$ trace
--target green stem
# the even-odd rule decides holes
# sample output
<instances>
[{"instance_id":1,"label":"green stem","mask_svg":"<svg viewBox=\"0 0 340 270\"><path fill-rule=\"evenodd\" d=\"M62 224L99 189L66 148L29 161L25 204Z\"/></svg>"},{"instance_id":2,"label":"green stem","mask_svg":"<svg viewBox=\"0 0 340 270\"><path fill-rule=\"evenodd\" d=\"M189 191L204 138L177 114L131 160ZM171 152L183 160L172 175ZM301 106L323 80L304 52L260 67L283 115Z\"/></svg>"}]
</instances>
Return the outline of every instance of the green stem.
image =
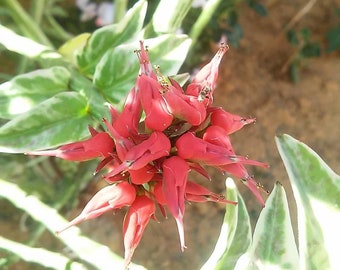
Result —
<instances>
[{"instance_id":1,"label":"green stem","mask_svg":"<svg viewBox=\"0 0 340 270\"><path fill-rule=\"evenodd\" d=\"M46 17L47 20L52 28L55 32L56 35L60 40L65 41L69 40L70 39L74 36L64 30L55 19L53 16L48 14Z\"/></svg>"},{"instance_id":2,"label":"green stem","mask_svg":"<svg viewBox=\"0 0 340 270\"><path fill-rule=\"evenodd\" d=\"M115 0L114 3L114 16L113 21L115 23L117 23L125 16L127 8L127 0Z\"/></svg>"},{"instance_id":3,"label":"green stem","mask_svg":"<svg viewBox=\"0 0 340 270\"><path fill-rule=\"evenodd\" d=\"M192 40L192 42L191 46L195 46L194 45L199 37L211 18L213 14L216 10L220 4L221 0L209 0L204 7L200 15L190 31L189 36Z\"/></svg>"},{"instance_id":4,"label":"green stem","mask_svg":"<svg viewBox=\"0 0 340 270\"><path fill-rule=\"evenodd\" d=\"M31 14L35 22L35 23L39 25L41 23L44 11L45 5L45 0L34 0L36 1L32 1L31 12Z\"/></svg>"},{"instance_id":5,"label":"green stem","mask_svg":"<svg viewBox=\"0 0 340 270\"><path fill-rule=\"evenodd\" d=\"M18 2L17 0L3 0L3 2L11 12L12 17L23 33L28 37L34 40L50 47L53 48L52 44L46 36L40 29L38 25L27 13Z\"/></svg>"}]
</instances>

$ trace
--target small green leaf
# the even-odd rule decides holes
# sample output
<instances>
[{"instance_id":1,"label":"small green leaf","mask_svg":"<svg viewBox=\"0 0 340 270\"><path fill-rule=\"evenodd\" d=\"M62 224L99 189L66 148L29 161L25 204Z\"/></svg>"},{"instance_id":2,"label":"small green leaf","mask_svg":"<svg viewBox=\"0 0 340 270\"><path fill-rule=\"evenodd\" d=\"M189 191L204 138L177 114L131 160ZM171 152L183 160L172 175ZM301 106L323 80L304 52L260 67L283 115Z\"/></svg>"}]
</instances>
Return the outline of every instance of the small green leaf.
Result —
<instances>
[{"instance_id":1,"label":"small green leaf","mask_svg":"<svg viewBox=\"0 0 340 270\"><path fill-rule=\"evenodd\" d=\"M340 226L340 176L334 173L320 157L309 147L288 135L276 136L276 143L290 179L295 199L297 204L298 218L298 239L300 259L300 269L337 269L340 264L340 258L338 254L340 239L340 234L339 230Z\"/></svg>"},{"instance_id":2,"label":"small green leaf","mask_svg":"<svg viewBox=\"0 0 340 270\"><path fill-rule=\"evenodd\" d=\"M280 183L276 183L275 187L266 202L266 207L262 210L256 225L253 237L253 242L245 257L249 262L245 263L245 259L243 261L244 269L297 269L297 265L299 265L299 258L297 248L295 242L285 191Z\"/></svg>"},{"instance_id":3,"label":"small green leaf","mask_svg":"<svg viewBox=\"0 0 340 270\"><path fill-rule=\"evenodd\" d=\"M136 3L127 13L124 17L122 21L117 24L108 25L101 28L97 30L92 34L88 40L88 42L81 53L78 56L78 64L82 72L91 77L95 71L95 68L97 64L106 52L108 50L130 40L132 40L138 35L142 28L146 12L147 4L146 0L141 0Z\"/></svg>"},{"instance_id":4,"label":"small green leaf","mask_svg":"<svg viewBox=\"0 0 340 270\"><path fill-rule=\"evenodd\" d=\"M93 79L95 85L109 102L114 103L120 102L127 94L136 82L138 76L139 64L138 58L133 52L138 46L138 42L133 42L133 43L121 45L106 52L96 67ZM148 47L150 58L150 62L153 64L159 65L163 74L168 75L176 74L186 57L190 44L190 40L184 35L163 35L156 38L144 40L144 44Z\"/></svg>"},{"instance_id":5,"label":"small green leaf","mask_svg":"<svg viewBox=\"0 0 340 270\"><path fill-rule=\"evenodd\" d=\"M326 34L327 42L328 40L327 52L330 53L336 50L339 50L340 48L340 26L338 26L331 28Z\"/></svg>"},{"instance_id":6,"label":"small green leaf","mask_svg":"<svg viewBox=\"0 0 340 270\"><path fill-rule=\"evenodd\" d=\"M10 119L20 114L28 111L37 104L44 100L53 96L57 93L68 90L68 85L71 77L69 72L65 67L56 66L48 69L38 70L14 77L13 79L0 85L0 117Z\"/></svg>"},{"instance_id":7,"label":"small green leaf","mask_svg":"<svg viewBox=\"0 0 340 270\"><path fill-rule=\"evenodd\" d=\"M58 50L59 53L74 64L78 63L77 62L76 56L84 47L85 46L88 39L91 35L88 33L83 33L69 40L62 45Z\"/></svg>"},{"instance_id":8,"label":"small green leaf","mask_svg":"<svg viewBox=\"0 0 340 270\"><path fill-rule=\"evenodd\" d=\"M299 39L296 31L292 29L289 29L286 33L286 37L289 43L290 43L295 46L298 46L299 44Z\"/></svg>"},{"instance_id":9,"label":"small green leaf","mask_svg":"<svg viewBox=\"0 0 340 270\"><path fill-rule=\"evenodd\" d=\"M231 178L227 178L226 182L227 194L227 199L238 202L236 206L231 204L227 204L225 216L219 237L214 250L210 257L200 270L209 270L213 269L217 270L228 269L233 269L241 255L243 255L248 249L251 243L251 230L250 219L244 202L237 190L235 183Z\"/></svg>"},{"instance_id":10,"label":"small green leaf","mask_svg":"<svg viewBox=\"0 0 340 270\"><path fill-rule=\"evenodd\" d=\"M321 54L321 49L319 44L317 43L307 43L302 47L301 52L300 52L302 56L308 58L315 57L319 57Z\"/></svg>"},{"instance_id":11,"label":"small green leaf","mask_svg":"<svg viewBox=\"0 0 340 270\"><path fill-rule=\"evenodd\" d=\"M92 122L88 112L88 102L86 98L77 92L66 92L60 93L49 99L39 104L26 113L20 115L8 122L0 128L0 152L19 153L41 149L52 148L70 142L76 141L84 138L88 135L87 126Z\"/></svg>"}]
</instances>

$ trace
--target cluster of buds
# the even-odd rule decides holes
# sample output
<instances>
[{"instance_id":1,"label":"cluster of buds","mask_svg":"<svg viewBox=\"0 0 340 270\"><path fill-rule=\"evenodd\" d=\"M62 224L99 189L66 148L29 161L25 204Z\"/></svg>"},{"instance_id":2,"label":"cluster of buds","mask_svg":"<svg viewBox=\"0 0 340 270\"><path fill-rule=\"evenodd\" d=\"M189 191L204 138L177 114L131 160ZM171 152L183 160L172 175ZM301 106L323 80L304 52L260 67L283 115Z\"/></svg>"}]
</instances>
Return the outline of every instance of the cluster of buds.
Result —
<instances>
[{"instance_id":1,"label":"cluster of buds","mask_svg":"<svg viewBox=\"0 0 340 270\"><path fill-rule=\"evenodd\" d=\"M236 155L231 144L229 135L256 120L241 117L225 111L221 108L212 106L213 96L218 74L218 68L222 57L229 48L224 43L212 60L200 70L185 90L173 79L162 75L158 66L153 68L149 60L148 51L140 41L140 49L136 51L140 64L140 71L135 85L128 94L123 110L119 112L110 106L111 120L103 119L105 131L98 131L90 127L91 138L84 141L67 144L55 150L36 151L29 154L54 156L73 161L81 161L97 158L102 158L95 172L106 169L103 178L110 184L99 191L88 203L78 217L71 221L67 227L60 230L60 232L83 221L97 217L108 211L128 207L123 226L126 266L128 265L135 250L150 219L155 217L156 206L165 217L167 208L176 221L178 229L181 249L185 248L183 221L186 201L197 202L207 202L234 203L187 178L189 171L195 171L209 179L211 179L204 166L209 165L241 179L255 195L261 204L265 204L258 190L259 186L243 165L267 166L267 164Z\"/></svg>"}]
</instances>

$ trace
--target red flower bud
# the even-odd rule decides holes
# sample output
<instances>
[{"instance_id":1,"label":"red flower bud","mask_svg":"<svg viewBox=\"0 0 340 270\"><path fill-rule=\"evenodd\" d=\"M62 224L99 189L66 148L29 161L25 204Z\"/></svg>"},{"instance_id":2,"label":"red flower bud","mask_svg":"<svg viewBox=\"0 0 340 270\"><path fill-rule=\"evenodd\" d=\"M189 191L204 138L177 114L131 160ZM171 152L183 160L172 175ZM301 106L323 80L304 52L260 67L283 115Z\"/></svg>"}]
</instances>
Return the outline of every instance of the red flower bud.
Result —
<instances>
[{"instance_id":1,"label":"red flower bud","mask_svg":"<svg viewBox=\"0 0 340 270\"><path fill-rule=\"evenodd\" d=\"M192 83L188 85L186 93L190 95L196 96L199 100L203 101L206 106L211 105L213 98L213 94L215 87L218 75L218 68L222 58L225 53L229 48L226 44L222 44L219 50L211 61L200 70L193 79Z\"/></svg>"},{"instance_id":2,"label":"red flower bud","mask_svg":"<svg viewBox=\"0 0 340 270\"><path fill-rule=\"evenodd\" d=\"M125 250L125 267L127 270L127 267L130 262L134 252L140 241L143 233L151 217L154 216L155 210L155 205L153 201L149 198L143 195L144 196L138 196L130 207L130 208L125 217L123 225L124 244Z\"/></svg>"},{"instance_id":3,"label":"red flower bud","mask_svg":"<svg viewBox=\"0 0 340 270\"><path fill-rule=\"evenodd\" d=\"M107 186L98 191L87 204L79 216L78 216L70 222L68 224L65 228L63 228L56 233L60 233L69 228L86 220L95 218L99 216L108 211L115 209L119 209L125 206L131 205L135 199L136 195L136 191L133 186L126 182L123 182L118 184L114 185Z\"/></svg>"},{"instance_id":4,"label":"red flower bud","mask_svg":"<svg viewBox=\"0 0 340 270\"><path fill-rule=\"evenodd\" d=\"M176 221L178 229L182 252L185 247L184 235L183 220L185 209L184 201L185 197L185 191L187 180L187 178L190 168L186 161L179 157L174 156L165 160L162 165L163 169L163 192L169 209Z\"/></svg>"},{"instance_id":5,"label":"red flower bud","mask_svg":"<svg viewBox=\"0 0 340 270\"><path fill-rule=\"evenodd\" d=\"M132 183L137 185L141 185L150 181L153 177L156 171L154 167L152 165L148 164L147 165L139 169L135 170L129 170L130 178Z\"/></svg>"},{"instance_id":6,"label":"red flower bud","mask_svg":"<svg viewBox=\"0 0 340 270\"><path fill-rule=\"evenodd\" d=\"M140 98L142 106L145 112L145 126L151 130L162 131L169 127L172 122L173 118L172 114L169 111L163 96L161 95L162 87L157 80L142 74L138 79L137 83L140 93Z\"/></svg>"},{"instance_id":7,"label":"red flower bud","mask_svg":"<svg viewBox=\"0 0 340 270\"><path fill-rule=\"evenodd\" d=\"M93 159L99 157L105 157L103 158L109 157L112 152L115 148L115 144L112 138L107 133L103 132L99 132L92 137L86 140L78 142L68 144L64 145L57 149L53 150L49 150L35 151L29 152L26 154L32 155L53 156L67 160L76 161L83 161Z\"/></svg>"},{"instance_id":8,"label":"red flower bud","mask_svg":"<svg viewBox=\"0 0 340 270\"><path fill-rule=\"evenodd\" d=\"M213 108L210 116L211 120L211 124L223 128L228 135L235 132L239 130L245 125L252 123L253 123L257 120L255 118L251 118L247 119L237 115L229 113L230 112L225 111L221 108Z\"/></svg>"},{"instance_id":9,"label":"red flower bud","mask_svg":"<svg viewBox=\"0 0 340 270\"><path fill-rule=\"evenodd\" d=\"M110 173L105 176L107 178L111 177L121 172L129 169L136 170L140 169L145 166L149 163L159 158L170 155L169 154L171 146L170 141L166 135L161 132L156 131L151 134L149 138L134 146L130 148L127 152L125 156L125 160L120 165L113 169Z\"/></svg>"},{"instance_id":10,"label":"red flower bud","mask_svg":"<svg viewBox=\"0 0 340 270\"><path fill-rule=\"evenodd\" d=\"M204 120L206 116L206 109L205 105L201 102L196 97L183 94L174 87L170 85L167 91L163 95L166 101L169 110L174 116L178 118L186 121L190 123L191 125L196 126L200 125Z\"/></svg>"},{"instance_id":11,"label":"red flower bud","mask_svg":"<svg viewBox=\"0 0 340 270\"><path fill-rule=\"evenodd\" d=\"M205 202L210 201L215 202L228 203L236 205L238 203L231 201L227 200L221 195L215 193L196 183L191 181L187 181L186 189L185 191L186 195L186 199L189 201L196 202Z\"/></svg>"},{"instance_id":12,"label":"red flower bud","mask_svg":"<svg viewBox=\"0 0 340 270\"><path fill-rule=\"evenodd\" d=\"M236 155L227 148L222 146L216 145L198 138L192 133L189 132L184 134L177 140L176 144L178 155L184 159L186 159L197 162L202 162L208 165L217 166L235 163L240 163L258 166L267 167L267 164L248 159L248 158Z\"/></svg>"}]
</instances>

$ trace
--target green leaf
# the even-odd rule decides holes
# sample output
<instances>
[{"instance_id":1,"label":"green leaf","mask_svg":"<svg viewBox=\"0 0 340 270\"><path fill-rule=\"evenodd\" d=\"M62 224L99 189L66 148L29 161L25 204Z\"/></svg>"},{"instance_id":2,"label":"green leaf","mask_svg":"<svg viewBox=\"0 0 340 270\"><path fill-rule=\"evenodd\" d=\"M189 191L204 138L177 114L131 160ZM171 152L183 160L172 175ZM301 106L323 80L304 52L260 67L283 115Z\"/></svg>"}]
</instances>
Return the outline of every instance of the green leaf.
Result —
<instances>
[{"instance_id":1,"label":"green leaf","mask_svg":"<svg viewBox=\"0 0 340 270\"><path fill-rule=\"evenodd\" d=\"M66 92L60 93L49 99L39 104L28 112L20 115L8 122L0 128L0 152L19 153L35 150L50 148L70 142L77 141L84 138L88 135L87 128L88 124L91 124L91 119L88 113L88 103L86 98L77 92Z\"/></svg>"},{"instance_id":2,"label":"green leaf","mask_svg":"<svg viewBox=\"0 0 340 270\"><path fill-rule=\"evenodd\" d=\"M339 50L340 48L340 26L338 26L331 28L326 34L327 42L328 40L327 52L330 53L336 50Z\"/></svg>"},{"instance_id":3,"label":"green leaf","mask_svg":"<svg viewBox=\"0 0 340 270\"><path fill-rule=\"evenodd\" d=\"M231 204L227 204L225 216L219 237L214 250L211 256L200 270L223 269L234 269L235 266L239 257L247 251L251 243L251 229L250 220L244 201L238 192L234 181L230 178L226 179L227 195L227 199L238 202L237 206Z\"/></svg>"},{"instance_id":4,"label":"green leaf","mask_svg":"<svg viewBox=\"0 0 340 270\"><path fill-rule=\"evenodd\" d=\"M193 0L185 0L187 1L179 0L174 0L170 1L164 0L159 3L153 15L152 24L154 31L158 33L174 33L182 26L182 22L186 15L189 11L191 7Z\"/></svg>"},{"instance_id":5,"label":"green leaf","mask_svg":"<svg viewBox=\"0 0 340 270\"><path fill-rule=\"evenodd\" d=\"M138 42L133 42L133 43L121 45L106 52L96 67L93 79L95 85L109 102L114 103L120 102L127 94L134 85L138 76L139 66L139 62L137 57L133 52L138 46ZM156 38L144 40L144 44L148 47L151 63L154 64L159 65L163 74L168 75L176 74L184 61L190 45L190 40L184 35L171 35L163 35Z\"/></svg>"},{"instance_id":6,"label":"green leaf","mask_svg":"<svg viewBox=\"0 0 340 270\"><path fill-rule=\"evenodd\" d=\"M317 43L307 43L302 47L301 52L300 52L302 56L308 58L315 57L319 57L321 54L321 49L319 44Z\"/></svg>"},{"instance_id":7,"label":"green leaf","mask_svg":"<svg viewBox=\"0 0 340 270\"><path fill-rule=\"evenodd\" d=\"M58 236L58 239L62 241L76 256L81 262L85 262L90 265L90 269L110 270L113 269L123 269L124 259L114 253L112 253L108 247L94 241L82 235L80 229L77 227L72 227ZM53 236L57 229L66 227L69 223L63 217L59 215L55 209L41 202L36 196L28 194L15 184L9 182L2 179L0 179L0 198L3 198L9 201L16 207L22 210L30 216L36 221L44 225ZM132 263L128 266L133 270L146 270L142 266Z\"/></svg>"},{"instance_id":8,"label":"green leaf","mask_svg":"<svg viewBox=\"0 0 340 270\"><path fill-rule=\"evenodd\" d=\"M77 63L76 55L84 48L88 39L91 35L88 33L82 33L64 43L58 50L59 53L64 57L74 64L78 64Z\"/></svg>"},{"instance_id":9,"label":"green leaf","mask_svg":"<svg viewBox=\"0 0 340 270\"><path fill-rule=\"evenodd\" d=\"M53 96L57 93L68 90L68 85L71 77L69 72L65 67L56 66L48 69L38 70L32 72L17 76L11 80L0 85L0 117L3 118L10 119L20 114L28 111L37 104L44 100Z\"/></svg>"},{"instance_id":10,"label":"green leaf","mask_svg":"<svg viewBox=\"0 0 340 270\"><path fill-rule=\"evenodd\" d=\"M68 258L58 253L52 252L42 248L36 248L25 245L18 242L15 242L0 236L1 249L15 254L19 256L22 260L38 264L48 269L65 270L65 269L76 270L86 270L87 268L83 265L77 262L73 262Z\"/></svg>"},{"instance_id":11,"label":"green leaf","mask_svg":"<svg viewBox=\"0 0 340 270\"><path fill-rule=\"evenodd\" d=\"M297 248L295 242L286 195L281 183L276 183L275 187L266 202L266 207L262 210L254 231L253 240L251 247L243 259L241 269L297 269L297 265L299 265L299 258Z\"/></svg>"},{"instance_id":12,"label":"green leaf","mask_svg":"<svg viewBox=\"0 0 340 270\"><path fill-rule=\"evenodd\" d=\"M23 36L17 34L8 28L0 24L0 43L9 50L28 57L31 58L41 58L45 59L52 58L57 59L62 57L50 47L41 44L33 40Z\"/></svg>"},{"instance_id":13,"label":"green leaf","mask_svg":"<svg viewBox=\"0 0 340 270\"><path fill-rule=\"evenodd\" d=\"M300 269L337 269L340 264L340 258L338 252L340 248L340 234L339 230L340 226L340 176L330 169L324 161L309 147L288 135L276 136L276 142L281 156L289 176L297 205L298 219L298 233L299 237L298 241L300 258Z\"/></svg>"},{"instance_id":14,"label":"green leaf","mask_svg":"<svg viewBox=\"0 0 340 270\"><path fill-rule=\"evenodd\" d=\"M124 17L122 21L117 24L108 25L97 30L92 34L88 40L88 42L81 53L79 54L77 59L80 70L88 76L92 76L95 71L95 67L107 50L111 48L115 47L136 37L142 29L147 7L147 3L145 0L141 0L134 5L127 13Z\"/></svg>"},{"instance_id":15,"label":"green leaf","mask_svg":"<svg viewBox=\"0 0 340 270\"><path fill-rule=\"evenodd\" d=\"M90 80L82 74L80 74L78 70L72 69L69 71L71 72L70 89L78 92L82 95L85 96L88 102L88 112L98 123L102 123L103 118L110 119L110 114L107 105L108 100L104 98L102 94L93 84L91 80Z\"/></svg>"}]
</instances>

